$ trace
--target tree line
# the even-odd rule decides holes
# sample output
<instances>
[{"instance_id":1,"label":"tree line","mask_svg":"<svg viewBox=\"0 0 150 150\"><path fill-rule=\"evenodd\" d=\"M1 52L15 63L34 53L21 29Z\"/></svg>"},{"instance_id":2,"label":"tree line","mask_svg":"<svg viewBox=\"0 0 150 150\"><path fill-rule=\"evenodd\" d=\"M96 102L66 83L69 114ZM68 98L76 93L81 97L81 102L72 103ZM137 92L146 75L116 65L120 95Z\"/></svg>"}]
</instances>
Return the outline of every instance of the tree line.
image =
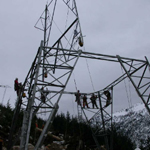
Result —
<instances>
[{"instance_id":1,"label":"tree line","mask_svg":"<svg viewBox=\"0 0 150 150\"><path fill-rule=\"evenodd\" d=\"M63 135L63 139L65 140L65 144L69 144L69 149L74 150L77 145L79 140L82 140L85 146L90 148L95 147L95 143L93 139L93 135L92 134L91 129L87 123L88 122L79 122L77 117L73 116L71 116L68 111L65 115L64 113L57 114L50 129L50 130L54 135L59 136L60 134ZM1 104L0 105L0 136L4 141L5 146L7 146L7 141L9 134L14 111L8 101L7 105L5 106ZM134 150L136 146L135 147L135 143L132 142L129 137L124 134L123 131L119 132L117 130L114 125L113 130L113 149L116 150ZM38 128L42 129L46 121L40 118L39 117L38 119L36 115L33 119L31 127L31 131L30 142L34 145L37 139L37 138L40 134L35 130L36 126L36 122L38 124ZM20 128L21 130L23 115L23 111L21 110L17 124L14 137L15 135L16 137ZM141 146L141 150L150 150L149 147L149 142L150 144L149 138L146 144L145 142L145 147ZM54 140L47 136L46 140L45 141L45 145L50 144ZM100 145L105 145L103 137L98 137L98 141ZM14 143L19 145L19 141L16 141L16 143Z\"/></svg>"}]
</instances>

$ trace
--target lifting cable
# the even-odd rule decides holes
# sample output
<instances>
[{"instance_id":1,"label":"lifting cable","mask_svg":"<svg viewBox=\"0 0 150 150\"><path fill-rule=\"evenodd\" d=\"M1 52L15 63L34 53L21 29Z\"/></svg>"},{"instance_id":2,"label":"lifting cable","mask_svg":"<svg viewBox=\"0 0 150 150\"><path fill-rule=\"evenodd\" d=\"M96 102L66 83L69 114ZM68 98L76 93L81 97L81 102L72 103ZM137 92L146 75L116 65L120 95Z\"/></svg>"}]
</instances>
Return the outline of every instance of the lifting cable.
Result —
<instances>
[{"instance_id":1,"label":"lifting cable","mask_svg":"<svg viewBox=\"0 0 150 150\"><path fill-rule=\"evenodd\" d=\"M129 113L132 113L133 109L132 108L132 103L131 94L130 81L128 77L129 89L130 95L128 95L128 93L126 83L124 78L124 82L126 90L128 100L129 108ZM133 122L133 118L131 118L131 129L132 131ZM121 66L122 74L123 72L123 68ZM130 114L130 117L132 117L132 114Z\"/></svg>"},{"instance_id":2,"label":"lifting cable","mask_svg":"<svg viewBox=\"0 0 150 150\"><path fill-rule=\"evenodd\" d=\"M53 18L53 22L56 27L61 34L63 34L63 33L60 28L59 28L57 24L54 20ZM68 43L67 44L71 45L70 42L71 37L70 37L69 41L65 35L64 36L64 37ZM49 11L47 12L49 13ZM49 15L50 15L51 14L49 14ZM49 20L50 22L50 19ZM67 46L66 45L66 47L67 47Z\"/></svg>"},{"instance_id":3,"label":"lifting cable","mask_svg":"<svg viewBox=\"0 0 150 150\"><path fill-rule=\"evenodd\" d=\"M74 82L75 83L76 92L78 89L77 89L77 84L76 84L75 76L73 72ZM81 137L81 122L79 122L79 131L80 131L80 137ZM79 109L80 109L79 107L80 107L77 102L77 113L78 113L78 115L79 115ZM81 115L83 110L82 110L82 108L81 108ZM82 101L80 100L80 102ZM73 108L74 108L74 107ZM79 116L78 116L79 117Z\"/></svg>"},{"instance_id":4,"label":"lifting cable","mask_svg":"<svg viewBox=\"0 0 150 150\"><path fill-rule=\"evenodd\" d=\"M128 78L129 88L129 90L130 94L129 92L130 96L130 104L132 110L132 103L131 92L131 88L130 84L131 86L130 81Z\"/></svg>"},{"instance_id":5,"label":"lifting cable","mask_svg":"<svg viewBox=\"0 0 150 150\"><path fill-rule=\"evenodd\" d=\"M69 11L69 7L68 7L66 20L65 29L66 30L67 25L68 21ZM68 3L70 6L70 1Z\"/></svg>"},{"instance_id":6,"label":"lifting cable","mask_svg":"<svg viewBox=\"0 0 150 150\"><path fill-rule=\"evenodd\" d=\"M132 112L132 104L131 95L130 82L128 78L129 86L129 90L130 94L128 94L128 92L126 82L124 78L124 82L127 96L129 107L131 110ZM121 66L122 73L123 75L123 68Z\"/></svg>"},{"instance_id":7,"label":"lifting cable","mask_svg":"<svg viewBox=\"0 0 150 150\"><path fill-rule=\"evenodd\" d=\"M57 0L55 0L54 8L53 11L51 19L50 26L48 34L47 38L48 36L47 41L47 45L45 46L48 46L49 38L50 38L50 34L52 26L52 24L53 20L56 7Z\"/></svg>"},{"instance_id":8,"label":"lifting cable","mask_svg":"<svg viewBox=\"0 0 150 150\"><path fill-rule=\"evenodd\" d=\"M95 90L92 78L90 70L88 63L87 58L84 59L86 59L86 63L89 75L92 86L94 93L95 91ZM83 47L84 49L85 52L85 46Z\"/></svg>"},{"instance_id":9,"label":"lifting cable","mask_svg":"<svg viewBox=\"0 0 150 150\"><path fill-rule=\"evenodd\" d=\"M74 82L76 90L77 92L77 89L78 91L77 86L74 73L73 74Z\"/></svg>"}]
</instances>

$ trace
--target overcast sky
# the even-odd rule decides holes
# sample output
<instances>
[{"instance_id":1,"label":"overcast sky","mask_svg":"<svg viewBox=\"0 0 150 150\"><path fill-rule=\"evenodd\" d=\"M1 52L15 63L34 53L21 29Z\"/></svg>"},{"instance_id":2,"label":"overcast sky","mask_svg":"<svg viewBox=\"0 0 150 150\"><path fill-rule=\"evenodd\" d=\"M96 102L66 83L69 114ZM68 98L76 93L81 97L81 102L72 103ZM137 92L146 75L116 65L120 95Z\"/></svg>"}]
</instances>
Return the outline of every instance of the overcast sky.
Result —
<instances>
[{"instance_id":1,"label":"overcast sky","mask_svg":"<svg viewBox=\"0 0 150 150\"><path fill-rule=\"evenodd\" d=\"M117 55L139 59L144 59L145 55L149 60L150 56L149 50L150 48L150 0L93 0L76 0L83 36L84 34L84 45L86 51L110 55ZM16 95L13 88L14 84L14 80L17 76L19 78L19 82L23 82L29 70L35 56L41 40L43 40L43 33L33 27L44 10L47 0L12 0L14 1L0 0L0 53L1 51L0 60L0 68L1 74L0 85L8 85L12 88L7 89L3 104L6 104L9 97L12 106L14 106ZM87 59L89 60L79 60L74 73L77 85L81 92L93 92L93 87L92 87L88 69L89 68L95 90L99 90L103 88L120 76L122 72L119 64L115 64L108 62L99 62ZM128 99L125 95L124 99L119 99L122 97L122 93L126 93L124 82L115 87L114 96L115 101L114 112L122 109L128 107ZM66 112L69 105L71 113L76 113L76 104L74 101L74 96L66 96L60 104L61 111ZM134 104L141 101L135 96L134 90L128 89L131 94L131 98ZM71 89L75 91L75 87L73 77L68 85L67 89ZM4 93L4 88L0 88L1 100ZM131 87L129 86L127 82L127 87ZM88 61L88 67L86 66Z\"/></svg>"}]
</instances>

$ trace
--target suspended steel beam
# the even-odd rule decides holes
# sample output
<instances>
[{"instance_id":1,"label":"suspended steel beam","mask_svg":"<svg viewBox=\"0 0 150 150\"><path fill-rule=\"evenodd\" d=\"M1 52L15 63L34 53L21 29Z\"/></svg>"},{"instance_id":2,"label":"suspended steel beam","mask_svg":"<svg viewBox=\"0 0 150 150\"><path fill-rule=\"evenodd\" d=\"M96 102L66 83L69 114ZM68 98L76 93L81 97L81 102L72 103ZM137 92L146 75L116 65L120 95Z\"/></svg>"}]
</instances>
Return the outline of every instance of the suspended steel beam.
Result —
<instances>
[{"instance_id":1,"label":"suspended steel beam","mask_svg":"<svg viewBox=\"0 0 150 150\"><path fill-rule=\"evenodd\" d=\"M117 56L111 55L102 54L89 52L82 51L81 54L81 56L80 57L92 59L104 60L108 61L119 62ZM69 49L58 48L52 47L43 47L46 49L52 50L50 49L57 50L61 50L65 52L70 52L70 53L67 53L64 55L77 56L76 52L75 54L76 50L71 50L71 52L70 51ZM144 60L131 58L123 57L121 57L121 59L128 61L135 61L139 63L143 63L147 61ZM124 63L126 63L125 61Z\"/></svg>"}]
</instances>

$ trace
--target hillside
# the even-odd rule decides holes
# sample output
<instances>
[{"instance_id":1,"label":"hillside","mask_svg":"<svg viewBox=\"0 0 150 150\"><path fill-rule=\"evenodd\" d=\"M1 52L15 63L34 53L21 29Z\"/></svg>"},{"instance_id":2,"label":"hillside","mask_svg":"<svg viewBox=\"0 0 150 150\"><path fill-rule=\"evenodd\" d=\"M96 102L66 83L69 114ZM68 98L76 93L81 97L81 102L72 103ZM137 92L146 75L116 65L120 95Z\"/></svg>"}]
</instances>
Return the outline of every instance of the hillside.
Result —
<instances>
[{"instance_id":1,"label":"hillside","mask_svg":"<svg viewBox=\"0 0 150 150\"><path fill-rule=\"evenodd\" d=\"M142 147L149 147L150 149L150 116L147 111L143 104L140 103L129 109L125 109L121 111L114 114L114 118L115 126L117 130L122 132L132 140L132 142L135 142L137 146ZM144 149L146 150L146 148Z\"/></svg>"},{"instance_id":2,"label":"hillside","mask_svg":"<svg viewBox=\"0 0 150 150\"><path fill-rule=\"evenodd\" d=\"M146 111L143 105L139 104L131 109L126 109L121 111L114 114L114 149L117 150L134 150L135 148L135 144L141 146L141 150L149 150L148 147L150 142L149 137L150 128L149 130L150 121L149 116ZM68 145L68 150L72 150L77 148L80 139L84 142L84 146L92 148L96 144L94 143L90 128L87 126L86 122L80 123L78 123L77 118L72 116L70 116L69 111L66 115L62 113L63 114L58 114L55 118L52 126L50 130L52 134L57 136L61 135L62 136L64 141L63 143L64 145ZM7 148L8 133L9 134L11 123L11 119L13 115L13 111L8 102L7 106L4 106L0 105L0 137L4 139L4 144ZM40 134L35 132L35 120L38 124L38 127L42 129L43 124L44 122L45 121L39 118L34 118L32 123L31 132L31 138L30 142L34 145L35 139L36 141L36 136L40 136L38 135ZM50 137L46 137L45 145L52 144L55 140ZM22 111L19 118L20 122L17 124L17 129L21 128L22 120ZM102 138L99 139L100 145L104 145L102 137ZM19 145L19 141L15 144Z\"/></svg>"}]
</instances>

